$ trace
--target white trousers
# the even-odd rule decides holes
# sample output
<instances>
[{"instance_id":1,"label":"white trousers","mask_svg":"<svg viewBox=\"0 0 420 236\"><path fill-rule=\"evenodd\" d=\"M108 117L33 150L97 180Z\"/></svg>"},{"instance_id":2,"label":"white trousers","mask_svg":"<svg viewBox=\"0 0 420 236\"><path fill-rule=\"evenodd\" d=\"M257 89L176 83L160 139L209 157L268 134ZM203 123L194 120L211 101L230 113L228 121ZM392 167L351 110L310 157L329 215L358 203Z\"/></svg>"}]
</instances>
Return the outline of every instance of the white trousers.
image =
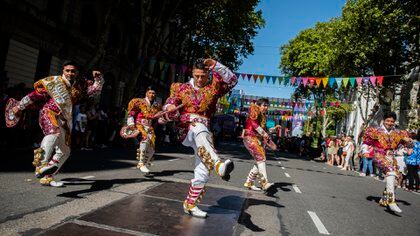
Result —
<instances>
[{"instance_id":1,"label":"white trousers","mask_svg":"<svg viewBox=\"0 0 420 236\"><path fill-rule=\"evenodd\" d=\"M200 123L195 123L195 125L190 125L189 130L185 138L182 143L185 146L192 147L194 150L195 162L194 177L191 181L192 186L204 186L208 182L209 178L210 171L202 161L197 152L199 146L203 146L210 155L214 163L220 160L220 159L215 150L212 140L212 136L210 132L206 126Z\"/></svg>"},{"instance_id":2,"label":"white trousers","mask_svg":"<svg viewBox=\"0 0 420 236\"><path fill-rule=\"evenodd\" d=\"M145 153L145 157L140 157L140 161L145 164L146 163L150 161L153 156L155 152L155 150L152 144L151 145L152 134L150 134L148 133L147 139L141 141L139 145L140 152L144 152ZM149 128L145 126L144 127L146 132L150 131L149 130ZM143 160L141 159L143 158Z\"/></svg>"},{"instance_id":3,"label":"white trousers","mask_svg":"<svg viewBox=\"0 0 420 236\"><path fill-rule=\"evenodd\" d=\"M61 128L59 133L55 134L51 134L44 136L43 140L42 140L40 148L45 152L41 161L42 164L57 165L58 167L56 174L68 158L70 154L70 147L65 143L66 131Z\"/></svg>"}]
</instances>

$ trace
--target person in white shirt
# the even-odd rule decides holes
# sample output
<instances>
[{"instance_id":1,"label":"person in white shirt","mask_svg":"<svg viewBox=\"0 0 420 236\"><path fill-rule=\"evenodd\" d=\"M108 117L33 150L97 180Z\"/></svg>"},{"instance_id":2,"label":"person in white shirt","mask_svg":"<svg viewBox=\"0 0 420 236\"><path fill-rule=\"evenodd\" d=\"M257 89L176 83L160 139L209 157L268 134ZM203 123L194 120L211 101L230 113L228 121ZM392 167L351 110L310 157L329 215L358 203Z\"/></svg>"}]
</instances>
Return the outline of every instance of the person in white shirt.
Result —
<instances>
[{"instance_id":1,"label":"person in white shirt","mask_svg":"<svg viewBox=\"0 0 420 236\"><path fill-rule=\"evenodd\" d=\"M343 168L340 170L350 170L349 161L350 159L353 155L355 148L350 136L347 136L345 140L345 145L343 149L343 156L345 157L344 162Z\"/></svg>"}]
</instances>

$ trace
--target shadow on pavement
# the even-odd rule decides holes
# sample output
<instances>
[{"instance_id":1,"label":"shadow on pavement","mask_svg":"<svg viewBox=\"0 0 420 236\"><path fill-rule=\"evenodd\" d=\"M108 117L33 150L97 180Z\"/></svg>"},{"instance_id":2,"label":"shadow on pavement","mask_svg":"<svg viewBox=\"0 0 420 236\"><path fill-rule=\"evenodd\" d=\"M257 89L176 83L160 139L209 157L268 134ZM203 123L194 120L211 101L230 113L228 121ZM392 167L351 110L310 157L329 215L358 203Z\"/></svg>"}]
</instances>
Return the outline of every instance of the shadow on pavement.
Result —
<instances>
[{"instance_id":1,"label":"shadow on pavement","mask_svg":"<svg viewBox=\"0 0 420 236\"><path fill-rule=\"evenodd\" d=\"M74 150L60 171L66 173L96 171L120 169L134 167L135 165L126 161L135 161L136 153L135 149L115 148L106 148L104 149L95 149L91 151L86 151ZM26 150L12 150L4 152L4 156L10 156L14 158L9 158L0 165L0 172L33 172L34 168L32 164L33 158L33 149L28 149ZM173 159L177 158L164 155L156 154L154 159L156 161Z\"/></svg>"},{"instance_id":2,"label":"shadow on pavement","mask_svg":"<svg viewBox=\"0 0 420 236\"><path fill-rule=\"evenodd\" d=\"M172 176L179 173L194 173L194 171L190 170L164 170L160 172L150 172L151 176L149 177L159 177Z\"/></svg>"},{"instance_id":3,"label":"shadow on pavement","mask_svg":"<svg viewBox=\"0 0 420 236\"><path fill-rule=\"evenodd\" d=\"M254 232L264 232L265 230L254 224L251 219L251 215L245 211L251 206L256 205L265 205L280 208L284 208L284 206L279 204L274 201L270 201L257 199L250 198L246 200L242 213L238 221L238 223L244 226L248 229Z\"/></svg>"},{"instance_id":4,"label":"shadow on pavement","mask_svg":"<svg viewBox=\"0 0 420 236\"><path fill-rule=\"evenodd\" d=\"M265 194L270 197L276 197L274 196L278 191L279 189L285 192L289 192L292 190L286 187L287 186L292 186L292 183L280 182L275 182L270 188L265 191Z\"/></svg>"},{"instance_id":5,"label":"shadow on pavement","mask_svg":"<svg viewBox=\"0 0 420 236\"><path fill-rule=\"evenodd\" d=\"M114 185L121 184L126 184L146 182L165 182L165 181L149 179L138 178L126 179L122 179L100 180L89 180L77 178L67 178L61 180L68 182L64 185L70 186L68 185L90 185L90 188L81 190L67 192L57 195L58 197L75 198L82 198L84 197L79 195L84 194L111 189Z\"/></svg>"},{"instance_id":6,"label":"shadow on pavement","mask_svg":"<svg viewBox=\"0 0 420 236\"><path fill-rule=\"evenodd\" d=\"M378 205L378 207L379 205L380 207L379 202L381 198L382 197L372 196L368 196L366 199L369 201L373 201L377 203ZM402 216L392 211L387 207L386 206L384 211L390 214L398 217L402 217ZM412 205L408 202L403 200L394 200L398 203L401 203L406 206Z\"/></svg>"}]
</instances>

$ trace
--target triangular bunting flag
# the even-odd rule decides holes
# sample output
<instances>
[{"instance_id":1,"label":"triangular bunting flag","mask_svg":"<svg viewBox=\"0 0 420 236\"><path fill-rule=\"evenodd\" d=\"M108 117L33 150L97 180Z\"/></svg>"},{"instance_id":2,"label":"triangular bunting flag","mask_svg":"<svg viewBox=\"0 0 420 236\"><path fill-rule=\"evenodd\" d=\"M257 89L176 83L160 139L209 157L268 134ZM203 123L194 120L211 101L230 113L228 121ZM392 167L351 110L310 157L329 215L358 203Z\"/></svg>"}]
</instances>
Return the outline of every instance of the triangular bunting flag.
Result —
<instances>
[{"instance_id":1,"label":"triangular bunting flag","mask_svg":"<svg viewBox=\"0 0 420 236\"><path fill-rule=\"evenodd\" d=\"M240 75L242 78L244 80L246 76L246 74L240 74Z\"/></svg>"},{"instance_id":2,"label":"triangular bunting flag","mask_svg":"<svg viewBox=\"0 0 420 236\"><path fill-rule=\"evenodd\" d=\"M258 75L254 74L255 75L252 75L254 82L255 84L258 78Z\"/></svg>"},{"instance_id":3,"label":"triangular bunting flag","mask_svg":"<svg viewBox=\"0 0 420 236\"><path fill-rule=\"evenodd\" d=\"M165 65L165 62L160 61L159 64L160 70L164 70L163 69Z\"/></svg>"},{"instance_id":4,"label":"triangular bunting flag","mask_svg":"<svg viewBox=\"0 0 420 236\"><path fill-rule=\"evenodd\" d=\"M283 79L284 78L279 76L277 78L279 86L280 85L282 85Z\"/></svg>"},{"instance_id":5,"label":"triangular bunting flag","mask_svg":"<svg viewBox=\"0 0 420 236\"><path fill-rule=\"evenodd\" d=\"M323 78L322 79L322 80L324 88L326 88L329 80L329 78L327 77Z\"/></svg>"},{"instance_id":6,"label":"triangular bunting flag","mask_svg":"<svg viewBox=\"0 0 420 236\"><path fill-rule=\"evenodd\" d=\"M274 85L277 79L277 77L276 76L272 76L272 82Z\"/></svg>"},{"instance_id":7,"label":"triangular bunting flag","mask_svg":"<svg viewBox=\"0 0 420 236\"><path fill-rule=\"evenodd\" d=\"M377 77L375 76L370 76L370 80L371 84L375 87L376 85L376 81Z\"/></svg>"},{"instance_id":8,"label":"triangular bunting flag","mask_svg":"<svg viewBox=\"0 0 420 236\"><path fill-rule=\"evenodd\" d=\"M333 87L335 83L335 78L331 77L330 77L328 82L331 89L332 87L333 89Z\"/></svg>"},{"instance_id":9,"label":"triangular bunting flag","mask_svg":"<svg viewBox=\"0 0 420 236\"><path fill-rule=\"evenodd\" d=\"M252 76L252 74L246 74L246 76L248 80L249 82Z\"/></svg>"},{"instance_id":10,"label":"triangular bunting flag","mask_svg":"<svg viewBox=\"0 0 420 236\"><path fill-rule=\"evenodd\" d=\"M235 76L239 79L240 78L240 74L239 73L235 73Z\"/></svg>"},{"instance_id":11,"label":"triangular bunting flag","mask_svg":"<svg viewBox=\"0 0 420 236\"><path fill-rule=\"evenodd\" d=\"M296 86L300 86L300 85L302 81L302 77L297 77L296 80Z\"/></svg>"},{"instance_id":12,"label":"triangular bunting flag","mask_svg":"<svg viewBox=\"0 0 420 236\"><path fill-rule=\"evenodd\" d=\"M259 75L258 77L261 83L263 82L265 76L263 75Z\"/></svg>"},{"instance_id":13,"label":"triangular bunting flag","mask_svg":"<svg viewBox=\"0 0 420 236\"><path fill-rule=\"evenodd\" d=\"M354 87L356 83L356 78L354 77L350 77L349 80L352 88L353 87Z\"/></svg>"},{"instance_id":14,"label":"triangular bunting flag","mask_svg":"<svg viewBox=\"0 0 420 236\"><path fill-rule=\"evenodd\" d=\"M363 78L364 77L356 77L357 86L360 86L362 82Z\"/></svg>"},{"instance_id":15,"label":"triangular bunting flag","mask_svg":"<svg viewBox=\"0 0 420 236\"><path fill-rule=\"evenodd\" d=\"M345 78L343 78L343 86L346 87L347 87L348 81L349 83L349 78L347 77Z\"/></svg>"},{"instance_id":16,"label":"triangular bunting flag","mask_svg":"<svg viewBox=\"0 0 420 236\"><path fill-rule=\"evenodd\" d=\"M170 63L171 70L174 74L176 71L176 65L172 63L171 65Z\"/></svg>"},{"instance_id":17,"label":"triangular bunting flag","mask_svg":"<svg viewBox=\"0 0 420 236\"><path fill-rule=\"evenodd\" d=\"M291 82L289 83L293 86L295 84L296 78L297 77L291 77Z\"/></svg>"},{"instance_id":18,"label":"triangular bunting flag","mask_svg":"<svg viewBox=\"0 0 420 236\"><path fill-rule=\"evenodd\" d=\"M308 80L311 88L312 87L313 87L315 83L315 78L314 77L310 77Z\"/></svg>"},{"instance_id":19,"label":"triangular bunting flag","mask_svg":"<svg viewBox=\"0 0 420 236\"><path fill-rule=\"evenodd\" d=\"M303 77L302 80L303 85L305 88L308 82L308 77Z\"/></svg>"},{"instance_id":20,"label":"triangular bunting flag","mask_svg":"<svg viewBox=\"0 0 420 236\"><path fill-rule=\"evenodd\" d=\"M363 77L363 84L366 86L368 86L370 79L370 77Z\"/></svg>"},{"instance_id":21,"label":"triangular bunting flag","mask_svg":"<svg viewBox=\"0 0 420 236\"><path fill-rule=\"evenodd\" d=\"M154 72L155 64L156 64L156 60L155 59L151 59L150 61L149 68L149 72L152 73Z\"/></svg>"},{"instance_id":22,"label":"triangular bunting flag","mask_svg":"<svg viewBox=\"0 0 420 236\"><path fill-rule=\"evenodd\" d=\"M284 77L284 85L287 85L285 86L289 85L291 78L292 77Z\"/></svg>"},{"instance_id":23,"label":"triangular bunting flag","mask_svg":"<svg viewBox=\"0 0 420 236\"><path fill-rule=\"evenodd\" d=\"M267 83L268 84L269 84L271 77L272 76L265 76Z\"/></svg>"},{"instance_id":24,"label":"triangular bunting flag","mask_svg":"<svg viewBox=\"0 0 420 236\"><path fill-rule=\"evenodd\" d=\"M342 88L341 87L341 83L342 85L343 78L336 78L336 81L338 89Z\"/></svg>"},{"instance_id":25,"label":"triangular bunting flag","mask_svg":"<svg viewBox=\"0 0 420 236\"><path fill-rule=\"evenodd\" d=\"M377 78L377 82L379 86L382 86L383 82L384 76L378 76Z\"/></svg>"},{"instance_id":26,"label":"triangular bunting flag","mask_svg":"<svg viewBox=\"0 0 420 236\"><path fill-rule=\"evenodd\" d=\"M322 79L321 78L317 78L315 79L317 87L321 87L320 86Z\"/></svg>"},{"instance_id":27,"label":"triangular bunting flag","mask_svg":"<svg viewBox=\"0 0 420 236\"><path fill-rule=\"evenodd\" d=\"M185 74L186 70L187 72L188 67L185 65L183 65L181 66L182 72L183 73Z\"/></svg>"}]
</instances>

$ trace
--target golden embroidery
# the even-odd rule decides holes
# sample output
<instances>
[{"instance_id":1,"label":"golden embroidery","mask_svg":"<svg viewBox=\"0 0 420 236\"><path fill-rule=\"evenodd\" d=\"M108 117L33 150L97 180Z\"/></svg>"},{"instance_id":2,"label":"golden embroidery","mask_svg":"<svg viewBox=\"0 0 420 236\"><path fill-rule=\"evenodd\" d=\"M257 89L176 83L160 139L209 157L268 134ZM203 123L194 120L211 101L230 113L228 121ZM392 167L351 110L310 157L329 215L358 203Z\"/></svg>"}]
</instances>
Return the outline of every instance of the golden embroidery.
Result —
<instances>
[{"instance_id":1,"label":"golden embroidery","mask_svg":"<svg viewBox=\"0 0 420 236\"><path fill-rule=\"evenodd\" d=\"M208 170L212 170L214 168L214 164L215 164L213 160L212 160L210 155L207 151L203 146L199 146L201 147L198 147L197 154L201 159L204 165L206 166Z\"/></svg>"}]
</instances>

